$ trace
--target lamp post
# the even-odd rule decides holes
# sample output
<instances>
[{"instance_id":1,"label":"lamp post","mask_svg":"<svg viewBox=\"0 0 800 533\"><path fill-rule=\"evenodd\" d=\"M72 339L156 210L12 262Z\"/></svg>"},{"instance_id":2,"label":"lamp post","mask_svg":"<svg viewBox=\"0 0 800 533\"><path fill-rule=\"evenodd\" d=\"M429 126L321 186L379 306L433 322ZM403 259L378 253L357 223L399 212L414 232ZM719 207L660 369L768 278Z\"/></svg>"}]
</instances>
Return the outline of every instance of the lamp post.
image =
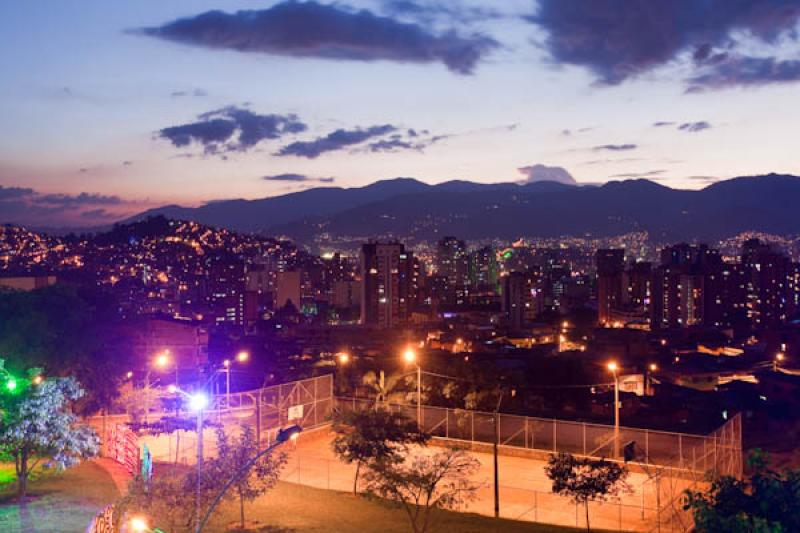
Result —
<instances>
[{"instance_id":1,"label":"lamp post","mask_svg":"<svg viewBox=\"0 0 800 533\"><path fill-rule=\"evenodd\" d=\"M418 430L422 432L421 411L421 368L417 362L417 353L410 347L404 352L403 356L404 360L408 363L414 364L416 366L417 380L416 378L417 392L416 390L417 416Z\"/></svg>"},{"instance_id":2,"label":"lamp post","mask_svg":"<svg viewBox=\"0 0 800 533\"><path fill-rule=\"evenodd\" d=\"M619 458L620 442L620 416L619 393L619 380L617 372L618 366L616 362L613 361L608 363L607 367L609 371L611 371L614 377L614 404L615 412L614 441L614 457Z\"/></svg>"},{"instance_id":3,"label":"lamp post","mask_svg":"<svg viewBox=\"0 0 800 533\"><path fill-rule=\"evenodd\" d=\"M167 368L170 363L171 358L170 349L164 349L160 354L156 356L155 361L155 366L163 370ZM174 362L175 377L175 386L178 387L180 386L179 381L179 372L177 358L175 358L173 362Z\"/></svg>"},{"instance_id":4,"label":"lamp post","mask_svg":"<svg viewBox=\"0 0 800 533\"><path fill-rule=\"evenodd\" d=\"M218 494L206 513L201 520L198 520L195 533L201 533L213 512L230 486L243 477L256 463L260 458L269 453L278 446L290 440L296 440L302 430L301 426L296 425L283 429L279 430L275 442L264 450L257 454L232 476L226 484Z\"/></svg>"},{"instance_id":5,"label":"lamp post","mask_svg":"<svg viewBox=\"0 0 800 533\"><path fill-rule=\"evenodd\" d=\"M226 408L230 409L231 389L230 385L231 383L231 371L232 361L226 358L223 362L223 370L226 375ZM238 352L235 358L236 361L240 363L246 363L249 359L249 352L243 350Z\"/></svg>"},{"instance_id":6,"label":"lamp post","mask_svg":"<svg viewBox=\"0 0 800 533\"><path fill-rule=\"evenodd\" d=\"M784 361L785 357L784 353L782 352L778 352L775 357L773 361L773 371L778 373L780 364Z\"/></svg>"},{"instance_id":7,"label":"lamp post","mask_svg":"<svg viewBox=\"0 0 800 533\"><path fill-rule=\"evenodd\" d=\"M196 532L200 532L202 479L203 459L203 410L208 406L209 400L207 395L203 391L199 391L192 394L187 393L176 386L169 387L170 392L178 393L187 398L189 403L189 408L197 414L196 432L197 436L196 468L197 474L195 492L195 516Z\"/></svg>"}]
</instances>

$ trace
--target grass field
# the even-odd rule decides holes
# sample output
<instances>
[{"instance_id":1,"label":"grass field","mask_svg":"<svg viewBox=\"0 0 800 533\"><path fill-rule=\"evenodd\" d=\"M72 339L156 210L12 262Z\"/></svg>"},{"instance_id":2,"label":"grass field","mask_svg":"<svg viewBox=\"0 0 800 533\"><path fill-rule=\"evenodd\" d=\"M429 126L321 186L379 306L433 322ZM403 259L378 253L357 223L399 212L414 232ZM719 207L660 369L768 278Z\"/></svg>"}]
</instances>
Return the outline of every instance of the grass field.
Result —
<instances>
[{"instance_id":1,"label":"grass field","mask_svg":"<svg viewBox=\"0 0 800 533\"><path fill-rule=\"evenodd\" d=\"M306 533L318 532L355 533L408 533L411 529L404 510L342 492L323 490L281 481L271 492L246 506L246 520L259 524L251 530L263 533ZM53 533L76 533L84 531L91 517L99 510L119 497L119 493L110 475L99 465L89 462L60 474L39 474L30 486L33 499L22 507L16 503L13 483L7 481L13 477L4 465L0 470L0 478L7 482L0 487L0 531L4 533L30 532ZM431 531L442 533L566 533L579 530L554 526L494 519L479 515L450 512L440 512ZM238 506L235 502L224 505L212 528L205 530L216 532L227 531L238 522Z\"/></svg>"},{"instance_id":2,"label":"grass field","mask_svg":"<svg viewBox=\"0 0 800 533\"><path fill-rule=\"evenodd\" d=\"M0 478L5 482L0 485L0 531L7 533L25 532L58 533L79 532L84 531L93 515L106 505L114 501L119 497L119 493L110 475L100 466L91 462L87 462L63 473L38 473L28 487L32 500L21 506L15 501L16 495L13 479L13 466L3 465L0 469Z\"/></svg>"},{"instance_id":3,"label":"grass field","mask_svg":"<svg viewBox=\"0 0 800 533\"><path fill-rule=\"evenodd\" d=\"M268 494L246 507L246 518L264 524L258 531L265 533L312 532L367 533L375 532L386 533L407 533L411 530L407 516L402 509L357 497L349 493L323 490L289 483L281 482ZM567 533L579 530L554 526L494 519L478 515L452 512L440 512L435 522L435 527L431 531L446 533ZM218 524L234 524L238 518L238 506L229 503L222 511ZM216 531L224 531L224 527L217 526Z\"/></svg>"}]
</instances>

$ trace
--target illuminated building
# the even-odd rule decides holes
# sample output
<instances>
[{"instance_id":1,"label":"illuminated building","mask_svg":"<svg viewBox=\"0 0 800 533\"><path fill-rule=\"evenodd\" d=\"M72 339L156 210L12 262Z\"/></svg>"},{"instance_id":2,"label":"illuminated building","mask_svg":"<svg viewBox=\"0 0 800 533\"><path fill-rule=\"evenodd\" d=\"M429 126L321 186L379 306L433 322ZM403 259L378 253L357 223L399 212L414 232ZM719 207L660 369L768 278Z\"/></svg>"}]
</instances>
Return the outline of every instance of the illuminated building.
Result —
<instances>
[{"instance_id":1,"label":"illuminated building","mask_svg":"<svg viewBox=\"0 0 800 533\"><path fill-rule=\"evenodd\" d=\"M361 325L389 328L407 323L410 315L414 296L413 290L416 282L413 255L405 250L403 244L396 243L368 243L363 245L360 253L361 293Z\"/></svg>"}]
</instances>

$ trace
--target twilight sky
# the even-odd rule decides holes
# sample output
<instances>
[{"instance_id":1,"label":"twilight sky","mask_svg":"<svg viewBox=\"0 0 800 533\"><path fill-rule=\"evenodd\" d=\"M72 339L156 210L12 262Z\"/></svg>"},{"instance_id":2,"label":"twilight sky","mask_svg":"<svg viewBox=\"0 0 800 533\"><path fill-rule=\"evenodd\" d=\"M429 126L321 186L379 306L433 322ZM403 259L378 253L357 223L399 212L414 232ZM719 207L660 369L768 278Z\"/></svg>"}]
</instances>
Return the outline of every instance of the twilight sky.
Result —
<instances>
[{"instance_id":1,"label":"twilight sky","mask_svg":"<svg viewBox=\"0 0 800 533\"><path fill-rule=\"evenodd\" d=\"M800 33L800 0L508 0L498 1L398 0L346 0L333 2L172 0L168 1L38 0L0 5L0 222L86 226L105 223L162 203L195 204L232 197L258 198L316 186L360 186L381 179L407 175L431 183L457 179L498 182L564 177L564 173L536 165L563 167L581 184L643 176L673 187L699 188L716 179L773 171L800 174Z\"/></svg>"}]
</instances>

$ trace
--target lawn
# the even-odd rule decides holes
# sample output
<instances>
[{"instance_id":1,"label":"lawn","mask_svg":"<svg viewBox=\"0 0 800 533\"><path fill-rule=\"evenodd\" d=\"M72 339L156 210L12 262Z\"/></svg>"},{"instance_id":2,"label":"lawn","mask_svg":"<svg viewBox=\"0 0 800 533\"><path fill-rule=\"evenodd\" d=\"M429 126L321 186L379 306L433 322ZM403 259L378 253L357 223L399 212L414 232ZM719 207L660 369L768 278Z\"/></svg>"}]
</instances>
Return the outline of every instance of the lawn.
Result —
<instances>
[{"instance_id":1,"label":"lawn","mask_svg":"<svg viewBox=\"0 0 800 533\"><path fill-rule=\"evenodd\" d=\"M280 482L273 490L246 507L246 518L266 525L257 531L264 533L315 532L360 533L407 533L411 530L407 516L403 510L358 497L348 493L318 489L284 482ZM440 533L566 533L584 531L563 527L495 519L478 515L443 511L436 520L436 527L430 530ZM223 509L218 523L233 523L239 518L237 505L228 504ZM224 528L217 527L214 531L224 531Z\"/></svg>"},{"instance_id":2,"label":"lawn","mask_svg":"<svg viewBox=\"0 0 800 533\"><path fill-rule=\"evenodd\" d=\"M65 533L85 531L90 520L99 510L119 497L119 493L110 475L100 466L91 462L86 462L74 468L62 473L51 472L47 473L38 472L28 488L32 499L24 505L17 504L15 500L16 495L13 480L13 467L5 464L0 467L0 529L4 533L30 532L45 533Z\"/></svg>"},{"instance_id":3,"label":"lawn","mask_svg":"<svg viewBox=\"0 0 800 533\"><path fill-rule=\"evenodd\" d=\"M411 530L404 510L342 492L323 490L281 481L271 492L246 506L246 519L264 525L255 530L264 533L303 533L321 532L352 533L407 533ZM51 473L39 474L29 487L33 500L23 507L16 503L13 483L0 484L0 531L4 533L29 532L56 533L82 532L96 512L120 496L109 474L100 466L91 462L86 462L61 474ZM479 515L450 512L440 512L431 531L442 533L566 533L584 531L570 528L504 520L496 520ZM221 508L214 525L205 531L220 532L228 530L223 524L234 524L238 519L238 504L228 503ZM6 464L0 467L0 478L7 481L10 477Z\"/></svg>"}]
</instances>

